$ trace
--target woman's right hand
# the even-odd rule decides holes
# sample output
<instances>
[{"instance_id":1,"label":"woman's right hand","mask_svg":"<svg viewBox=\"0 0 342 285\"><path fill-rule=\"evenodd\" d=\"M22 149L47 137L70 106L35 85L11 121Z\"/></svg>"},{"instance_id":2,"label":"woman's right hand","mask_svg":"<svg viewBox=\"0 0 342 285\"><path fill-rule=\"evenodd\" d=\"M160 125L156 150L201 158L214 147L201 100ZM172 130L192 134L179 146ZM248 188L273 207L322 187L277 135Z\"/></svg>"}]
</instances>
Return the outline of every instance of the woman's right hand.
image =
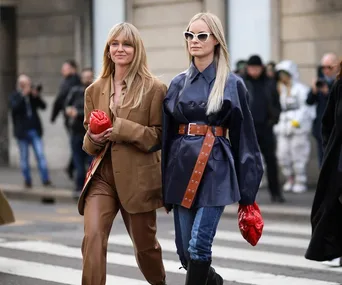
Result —
<instances>
[{"instance_id":1,"label":"woman's right hand","mask_svg":"<svg viewBox=\"0 0 342 285\"><path fill-rule=\"evenodd\" d=\"M88 128L88 134L93 141L100 144L105 144L108 140L109 139L104 136L112 132L112 127L99 134L97 134L91 133L89 126Z\"/></svg>"}]
</instances>

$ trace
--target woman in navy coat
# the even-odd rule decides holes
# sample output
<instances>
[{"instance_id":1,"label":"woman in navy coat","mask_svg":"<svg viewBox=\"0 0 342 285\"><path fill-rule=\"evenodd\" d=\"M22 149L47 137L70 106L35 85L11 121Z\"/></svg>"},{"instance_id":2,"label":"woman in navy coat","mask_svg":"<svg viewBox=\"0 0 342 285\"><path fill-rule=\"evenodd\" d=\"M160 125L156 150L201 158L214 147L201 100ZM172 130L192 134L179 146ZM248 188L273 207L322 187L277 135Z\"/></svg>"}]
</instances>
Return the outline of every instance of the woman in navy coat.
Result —
<instances>
[{"instance_id":1,"label":"woman in navy coat","mask_svg":"<svg viewBox=\"0 0 342 285\"><path fill-rule=\"evenodd\" d=\"M164 206L169 212L173 207L174 213L177 252L183 267L187 270L186 285L223 284L223 280L211 266L211 248L219 221L225 206L238 202L243 205L250 205L254 203L263 173L260 151L258 146L252 118L248 105L248 93L241 79L230 72L227 47L221 22L215 15L208 13L199 13L192 18L184 34L190 59L190 67L172 80L164 102L162 161Z\"/></svg>"}]
</instances>

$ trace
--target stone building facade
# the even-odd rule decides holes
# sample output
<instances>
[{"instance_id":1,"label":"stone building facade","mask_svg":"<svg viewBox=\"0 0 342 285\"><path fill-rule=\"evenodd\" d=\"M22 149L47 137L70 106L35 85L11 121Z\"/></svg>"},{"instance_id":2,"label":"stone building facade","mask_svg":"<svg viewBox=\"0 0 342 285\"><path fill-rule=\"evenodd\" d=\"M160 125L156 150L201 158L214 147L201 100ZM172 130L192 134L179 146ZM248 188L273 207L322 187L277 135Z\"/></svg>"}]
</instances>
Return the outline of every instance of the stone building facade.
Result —
<instances>
[{"instance_id":1,"label":"stone building facade","mask_svg":"<svg viewBox=\"0 0 342 285\"><path fill-rule=\"evenodd\" d=\"M342 0L175 0L60 0L56 1L36 0L0 0L1 13L0 34L4 47L0 52L0 114L5 112L8 104L3 104L7 99L7 95L15 86L16 74L27 73L32 77L34 83L42 83L44 87L44 94L49 106L48 110L42 113L45 131L44 141L49 164L53 168L60 168L64 166L69 154L68 142L61 118L52 126L49 121L51 105L61 80L60 71L61 62L68 58L75 58L81 67L93 66L97 75L100 68L104 44L108 30L115 23L126 20L137 26L143 38L148 55L148 63L153 72L168 84L176 74L187 68L188 62L182 37L182 32L194 14L201 11L210 11L218 15L225 27L227 40L231 55L232 66L241 57L246 58L255 53L261 54L265 62L271 60L291 59L299 64L302 79L309 84L314 76L320 58L324 52L333 51L342 56ZM6 118L0 118L0 151L3 150L0 160L2 164L18 165L18 153L16 143L12 136L11 127ZM9 153L8 160L3 153ZM9 131L8 141L6 135Z\"/></svg>"}]
</instances>

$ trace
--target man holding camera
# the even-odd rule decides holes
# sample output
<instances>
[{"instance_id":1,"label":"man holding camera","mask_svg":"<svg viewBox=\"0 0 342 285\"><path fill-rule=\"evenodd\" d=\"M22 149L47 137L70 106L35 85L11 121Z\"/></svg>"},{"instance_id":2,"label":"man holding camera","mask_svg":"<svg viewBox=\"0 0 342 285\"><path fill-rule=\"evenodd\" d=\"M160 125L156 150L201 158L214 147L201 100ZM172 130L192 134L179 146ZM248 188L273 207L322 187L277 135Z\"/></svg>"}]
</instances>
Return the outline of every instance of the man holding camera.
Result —
<instances>
[{"instance_id":1,"label":"man holding camera","mask_svg":"<svg viewBox=\"0 0 342 285\"><path fill-rule=\"evenodd\" d=\"M38 114L38 108L43 110L46 108L46 104L40 96L41 87L32 87L30 78L26 75L19 75L17 82L17 89L10 97L10 104L12 115L14 134L18 142L20 154L20 164L24 179L25 188L32 188L32 182L29 161L29 146L32 145L39 169L42 182L44 186L51 186L48 170L47 162L45 156L41 137L42 137L43 130L40 118Z\"/></svg>"},{"instance_id":2,"label":"man holding camera","mask_svg":"<svg viewBox=\"0 0 342 285\"><path fill-rule=\"evenodd\" d=\"M314 79L312 83L311 89L308 95L307 100L307 105L316 105L316 118L313 124L313 135L317 141L318 157L319 163L319 167L321 167L323 156L323 150L321 132L321 127L322 117L327 104L329 94L339 69L338 64L339 63L337 55L333 53L327 53L322 57L321 61L321 65L318 71L318 78Z\"/></svg>"}]
</instances>

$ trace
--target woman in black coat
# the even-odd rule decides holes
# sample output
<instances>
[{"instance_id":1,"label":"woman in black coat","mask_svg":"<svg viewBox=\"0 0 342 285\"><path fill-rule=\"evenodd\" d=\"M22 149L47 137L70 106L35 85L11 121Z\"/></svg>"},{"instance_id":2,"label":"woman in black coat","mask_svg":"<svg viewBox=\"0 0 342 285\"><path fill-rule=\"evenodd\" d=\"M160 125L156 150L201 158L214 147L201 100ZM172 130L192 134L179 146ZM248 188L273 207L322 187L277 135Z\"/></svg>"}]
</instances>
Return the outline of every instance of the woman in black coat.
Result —
<instances>
[{"instance_id":1,"label":"woman in black coat","mask_svg":"<svg viewBox=\"0 0 342 285\"><path fill-rule=\"evenodd\" d=\"M341 70L333 87L330 94L328 103L322 121L322 133L324 154L323 163L319 177L311 215L312 233L312 237L307 251L305 257L310 260L321 261L331 260L342 256L342 99L342 61L341 64Z\"/></svg>"}]
</instances>

